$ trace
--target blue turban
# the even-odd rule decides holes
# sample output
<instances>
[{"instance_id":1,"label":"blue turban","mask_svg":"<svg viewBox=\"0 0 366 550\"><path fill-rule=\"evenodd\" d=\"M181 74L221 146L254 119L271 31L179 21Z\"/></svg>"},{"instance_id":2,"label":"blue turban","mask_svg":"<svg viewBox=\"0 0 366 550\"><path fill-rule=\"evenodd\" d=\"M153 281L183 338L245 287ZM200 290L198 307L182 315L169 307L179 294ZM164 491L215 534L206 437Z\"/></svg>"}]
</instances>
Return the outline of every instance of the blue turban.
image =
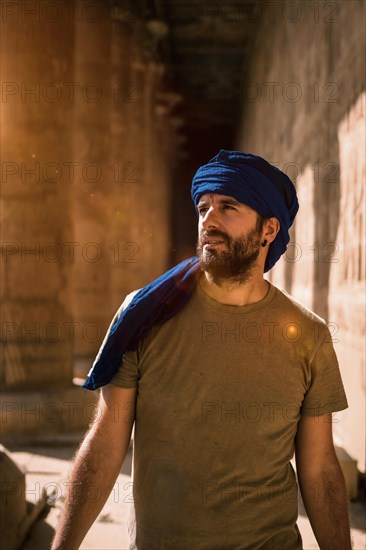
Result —
<instances>
[{"instance_id":1,"label":"blue turban","mask_svg":"<svg viewBox=\"0 0 366 550\"><path fill-rule=\"evenodd\" d=\"M274 216L280 221L281 229L275 240L270 246L264 271L269 270L283 253L289 240L288 230L292 223L298 209L298 204L295 189L290 179L282 172L260 157L236 151L221 150L208 164L199 168L192 181L192 198L196 206L201 196L206 193L214 193L228 195L251 207L264 217ZM184 307L194 291L201 272L200 265L197 256L193 256L174 267L138 291L125 309L116 315L84 384L84 388L94 390L110 382L122 361L125 350L136 350L140 341L146 336L152 326L170 319Z\"/></svg>"},{"instance_id":2,"label":"blue turban","mask_svg":"<svg viewBox=\"0 0 366 550\"><path fill-rule=\"evenodd\" d=\"M201 196L206 193L213 193L230 196L252 208L265 218L276 217L280 224L280 230L275 239L270 245L265 264L264 271L266 272L271 269L285 251L290 238L288 232L293 222L299 207L295 188L289 177L283 172L260 157L252 154L226 150L223 149L206 164L198 169L193 179L191 191L191 195L196 207Z\"/></svg>"}]
</instances>

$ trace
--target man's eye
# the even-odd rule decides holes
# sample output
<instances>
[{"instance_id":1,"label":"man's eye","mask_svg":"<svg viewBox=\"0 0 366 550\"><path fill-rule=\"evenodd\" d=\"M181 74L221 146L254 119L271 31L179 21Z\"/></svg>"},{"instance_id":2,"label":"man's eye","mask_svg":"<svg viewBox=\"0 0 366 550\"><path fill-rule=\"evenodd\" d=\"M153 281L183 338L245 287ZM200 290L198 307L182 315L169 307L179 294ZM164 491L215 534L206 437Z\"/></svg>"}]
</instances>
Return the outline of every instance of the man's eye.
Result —
<instances>
[{"instance_id":1,"label":"man's eye","mask_svg":"<svg viewBox=\"0 0 366 550\"><path fill-rule=\"evenodd\" d=\"M229 205L223 205L223 208L226 209L230 209L235 210L235 208L233 206Z\"/></svg>"},{"instance_id":2,"label":"man's eye","mask_svg":"<svg viewBox=\"0 0 366 550\"><path fill-rule=\"evenodd\" d=\"M206 207L202 207L198 209L199 214L201 214L205 212L206 210L207 212L207 208Z\"/></svg>"}]
</instances>

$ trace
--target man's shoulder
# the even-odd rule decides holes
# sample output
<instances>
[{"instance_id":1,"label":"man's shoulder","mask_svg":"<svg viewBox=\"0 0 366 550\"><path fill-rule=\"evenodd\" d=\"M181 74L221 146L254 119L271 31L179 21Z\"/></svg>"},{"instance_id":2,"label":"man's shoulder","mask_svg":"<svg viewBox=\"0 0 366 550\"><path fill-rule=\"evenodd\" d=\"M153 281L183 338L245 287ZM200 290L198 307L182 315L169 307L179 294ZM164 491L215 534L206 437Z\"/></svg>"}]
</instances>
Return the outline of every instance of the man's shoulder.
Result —
<instances>
[{"instance_id":1,"label":"man's shoulder","mask_svg":"<svg viewBox=\"0 0 366 550\"><path fill-rule=\"evenodd\" d=\"M321 317L302 303L301 301L293 296L285 290L276 286L277 293L277 297L280 302L281 309L285 310L289 313L298 315L302 319L309 322L322 325L326 325L326 321Z\"/></svg>"}]
</instances>

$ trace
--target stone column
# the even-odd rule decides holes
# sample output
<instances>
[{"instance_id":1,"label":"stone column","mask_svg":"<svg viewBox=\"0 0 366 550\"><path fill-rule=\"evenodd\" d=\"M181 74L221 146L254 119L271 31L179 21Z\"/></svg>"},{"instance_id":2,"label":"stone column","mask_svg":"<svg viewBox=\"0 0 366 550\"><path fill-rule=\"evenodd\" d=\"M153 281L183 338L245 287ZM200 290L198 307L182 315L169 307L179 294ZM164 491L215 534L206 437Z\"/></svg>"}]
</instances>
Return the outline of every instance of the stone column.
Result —
<instances>
[{"instance_id":1,"label":"stone column","mask_svg":"<svg viewBox=\"0 0 366 550\"><path fill-rule=\"evenodd\" d=\"M104 333L110 317L110 298L108 290L110 285L110 260L113 253L108 237L108 227L114 208L111 198L111 184L113 177L113 168L110 164L111 132L111 104L114 92L111 74L112 20L109 2L96 1L91 4L78 0L76 4L75 17L75 90L74 137L73 158L75 165L72 193L75 242L75 273L73 293L73 315L76 326L75 353L75 373L82 376L88 371L103 339ZM89 4L90 10L85 10Z\"/></svg>"},{"instance_id":2,"label":"stone column","mask_svg":"<svg viewBox=\"0 0 366 550\"><path fill-rule=\"evenodd\" d=\"M109 238L111 249L111 269L110 292L111 308L110 317L119 306L126 295L139 285L138 276L141 243L137 232L140 214L136 212L134 197L142 181L141 164L141 157L136 150L136 140L134 136L138 134L138 124L134 124L134 117L140 112L142 99L141 84L137 82L134 76L133 57L133 35L136 22L135 16L120 10L116 10L112 30L113 39L111 56L112 64L112 82L113 90L111 120L111 128L112 140L109 155L109 161L113 169L113 180L111 184L111 201L112 207L110 211Z\"/></svg>"},{"instance_id":3,"label":"stone column","mask_svg":"<svg viewBox=\"0 0 366 550\"><path fill-rule=\"evenodd\" d=\"M81 406L87 402L82 390L72 388L74 326L72 317L71 296L73 233L70 205L70 166L73 156L72 114L73 104L70 92L74 76L74 34L72 2L60 0L52 3L53 9L44 10L41 3L14 2L9 4L2 13L1 63L2 73L1 130L2 172L1 227L2 306L1 319L2 341L2 367L0 383L3 391L2 408L2 435L5 440L21 438L22 442L58 432L84 428L91 417L82 419Z\"/></svg>"},{"instance_id":4,"label":"stone column","mask_svg":"<svg viewBox=\"0 0 366 550\"><path fill-rule=\"evenodd\" d=\"M164 71L163 65L151 59L146 62L145 74L144 107L144 140L145 180L146 213L147 230L145 234L146 243L145 260L151 266L150 279L160 275L167 267L171 243L169 210L170 200L170 188L169 157L165 148L164 139L160 131L163 129L159 125L159 120L155 112L155 104L157 95L162 85L161 81ZM174 158L174 142L170 142L171 159ZM163 131L169 134L169 126L164 126Z\"/></svg>"},{"instance_id":5,"label":"stone column","mask_svg":"<svg viewBox=\"0 0 366 550\"><path fill-rule=\"evenodd\" d=\"M112 184L113 208L111 208L110 229L110 241L113 247L113 256L111 266L111 294L114 310L118 307L126 294L146 284L166 269L169 250L169 190L171 165L174 161L174 143L169 139L170 133L169 124L162 124L155 111L156 95L161 90L164 68L162 64L155 61L149 52L149 36L142 21L136 16L127 20L123 13L113 24L112 67L115 94L112 103L112 146L110 152L110 162L114 167L114 180Z\"/></svg>"},{"instance_id":6,"label":"stone column","mask_svg":"<svg viewBox=\"0 0 366 550\"><path fill-rule=\"evenodd\" d=\"M65 387L72 384L72 316L70 298L70 244L73 238L70 211L70 186L68 174L68 163L72 158L72 139L71 126L73 107L69 100L68 89L63 83L73 81L73 28L66 2L58 1L58 13L41 14L39 4L32 11L30 4L14 3L15 14L3 18L1 60L3 91L1 107L2 129L1 141L3 174L1 219L2 225L2 333L4 367L1 376L1 385L8 390Z\"/></svg>"}]
</instances>

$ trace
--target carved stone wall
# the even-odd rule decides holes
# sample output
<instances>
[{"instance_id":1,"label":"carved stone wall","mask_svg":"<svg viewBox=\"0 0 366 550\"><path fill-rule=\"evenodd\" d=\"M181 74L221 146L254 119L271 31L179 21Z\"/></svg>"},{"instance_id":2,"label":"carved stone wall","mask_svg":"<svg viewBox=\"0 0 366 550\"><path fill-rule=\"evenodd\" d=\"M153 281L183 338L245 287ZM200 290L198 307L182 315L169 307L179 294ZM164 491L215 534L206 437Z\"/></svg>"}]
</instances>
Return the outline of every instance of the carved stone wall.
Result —
<instances>
[{"instance_id":1,"label":"carved stone wall","mask_svg":"<svg viewBox=\"0 0 366 550\"><path fill-rule=\"evenodd\" d=\"M73 372L82 375L89 369L112 317L127 293L144 285L166 269L170 248L169 192L176 148L175 130L168 109L161 113L155 106L165 100L164 65L155 59L150 35L145 22L131 5L125 14L123 3L98 0L94 2L58 0L52 3L8 3L2 10L1 63L2 71L1 124L2 176L1 222L2 252L1 270L2 316L2 360L1 385L7 392L50 389L72 386Z\"/></svg>"},{"instance_id":2,"label":"carved stone wall","mask_svg":"<svg viewBox=\"0 0 366 550\"><path fill-rule=\"evenodd\" d=\"M283 258L268 276L274 283L284 287L298 299L327 320L333 337L350 406L347 411L337 414L334 426L337 439L358 462L359 469L365 470L365 458L363 442L365 430L364 314L365 270L365 202L364 198L365 166L365 102L364 61L365 42L364 19L364 3L351 0L347 2L302 2L273 4L271 11L263 5L261 24L253 49L252 62L243 84L243 117L237 145L239 149L256 153L279 165L296 182L300 203L300 210L292 230L292 242Z\"/></svg>"},{"instance_id":3,"label":"carved stone wall","mask_svg":"<svg viewBox=\"0 0 366 550\"><path fill-rule=\"evenodd\" d=\"M68 245L73 239L70 205L71 201L71 184L68 177L67 164L73 156L72 109L63 83L74 81L74 33L65 10L61 10L61 18L43 25L36 15L26 15L19 10L19 14L3 14L1 44L1 74L2 86L1 109L1 157L2 175L1 220L2 272L1 277L2 307L1 312L2 348L1 386L9 390L70 386L72 379L72 308L71 268ZM65 8L67 2L59 2L60 7Z\"/></svg>"}]
</instances>

